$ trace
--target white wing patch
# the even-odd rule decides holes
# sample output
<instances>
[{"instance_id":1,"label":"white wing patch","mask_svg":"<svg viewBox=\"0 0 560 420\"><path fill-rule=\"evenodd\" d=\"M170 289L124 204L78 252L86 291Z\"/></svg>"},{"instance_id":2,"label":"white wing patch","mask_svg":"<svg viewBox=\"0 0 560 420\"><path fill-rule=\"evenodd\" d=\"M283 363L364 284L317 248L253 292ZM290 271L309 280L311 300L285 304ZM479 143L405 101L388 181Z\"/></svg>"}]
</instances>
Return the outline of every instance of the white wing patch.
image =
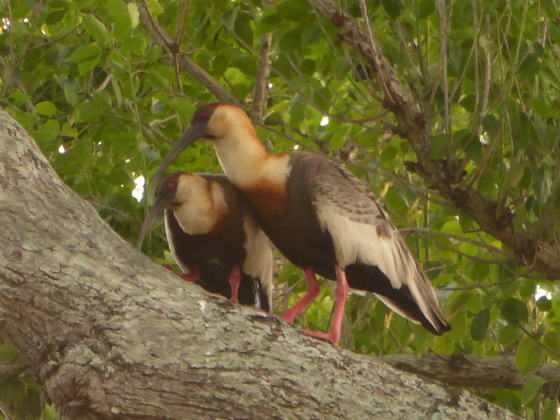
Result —
<instances>
[{"instance_id":1,"label":"white wing patch","mask_svg":"<svg viewBox=\"0 0 560 420\"><path fill-rule=\"evenodd\" d=\"M272 292L273 284L272 280L273 270L273 255L269 239L257 225L253 218L245 214L243 222L247 238L244 245L247 256L243 265L243 271L252 277L260 279L261 284L264 292L268 298L271 309Z\"/></svg>"},{"instance_id":2,"label":"white wing patch","mask_svg":"<svg viewBox=\"0 0 560 420\"><path fill-rule=\"evenodd\" d=\"M376 225L353 221L345 215L341 214L339 209L333 205L319 201L317 205L317 213L323 229L329 231L332 236L338 263L343 267L353 263L363 263L378 266L389 279L394 288L399 288L403 285L404 272L401 258L395 246L395 232L388 230L390 237L378 235Z\"/></svg>"},{"instance_id":3,"label":"white wing patch","mask_svg":"<svg viewBox=\"0 0 560 420\"><path fill-rule=\"evenodd\" d=\"M165 210L164 215L165 229L167 241L170 250L174 257L176 262L180 267L184 273L189 274L191 273L187 266L183 264L177 256L176 249L175 251L174 244L173 235L171 230L169 227L168 217L174 217L172 210Z\"/></svg>"}]
</instances>

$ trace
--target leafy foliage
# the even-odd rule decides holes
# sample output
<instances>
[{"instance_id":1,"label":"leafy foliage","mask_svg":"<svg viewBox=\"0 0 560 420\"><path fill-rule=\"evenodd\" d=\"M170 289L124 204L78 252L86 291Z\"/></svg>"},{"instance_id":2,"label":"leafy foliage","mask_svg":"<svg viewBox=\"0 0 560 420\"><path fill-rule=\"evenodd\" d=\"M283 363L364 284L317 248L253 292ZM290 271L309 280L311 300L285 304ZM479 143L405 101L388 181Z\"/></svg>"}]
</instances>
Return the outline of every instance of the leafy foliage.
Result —
<instances>
[{"instance_id":1,"label":"leafy foliage","mask_svg":"<svg viewBox=\"0 0 560 420\"><path fill-rule=\"evenodd\" d=\"M257 133L273 151L311 149L343 160L383 201L438 290L453 331L438 338L400 318L370 296L352 294L348 303L345 346L363 353L462 353L484 356L515 352L517 368L528 378L522 391L487 389L481 395L528 417L539 411L542 418L555 418L556 402L536 397L544 381L534 373L545 361L560 361L560 302L557 285L528 261L522 261L490 232L483 230L466 211L431 191L420 177L408 171L405 162L418 158L408 138L400 137L394 113L385 111L375 69L346 43L337 22L323 18L307 1L287 0L269 5L258 0L217 2L154 0L139 2L116 0L8 0L2 4L0 104L29 131L64 181L98 208L99 213L123 237L134 243L148 208L147 199L140 203L131 195L136 177L150 178L165 153L181 133L198 104L216 100L205 82L182 65L185 56L203 68L227 94L250 109L256 87L267 89L266 115L253 114L254 119L265 118ZM553 244L558 235L559 201L560 91L558 1L490 2L374 1L347 0L342 7L362 24L364 4L390 65L426 115L431 136L429 158L464 163L458 186L475 190L496 204L495 212L512 219L513 234ZM200 172L220 172L212 147L200 143L184 151L171 168ZM328 327L333 303L331 289L324 286L320 296L300 320L302 326L318 329ZM285 264L278 277L279 289L293 293L280 302L280 309L300 298L305 289L301 271ZM27 382L15 391L3 381L2 398L11 409L21 404ZM270 75L263 79L259 57L266 36L271 33ZM162 258L165 247L161 232L148 242L147 253ZM153 30L143 8L177 46L171 55L166 49L162 33ZM37 411L28 409L29 418L37 418Z\"/></svg>"}]
</instances>

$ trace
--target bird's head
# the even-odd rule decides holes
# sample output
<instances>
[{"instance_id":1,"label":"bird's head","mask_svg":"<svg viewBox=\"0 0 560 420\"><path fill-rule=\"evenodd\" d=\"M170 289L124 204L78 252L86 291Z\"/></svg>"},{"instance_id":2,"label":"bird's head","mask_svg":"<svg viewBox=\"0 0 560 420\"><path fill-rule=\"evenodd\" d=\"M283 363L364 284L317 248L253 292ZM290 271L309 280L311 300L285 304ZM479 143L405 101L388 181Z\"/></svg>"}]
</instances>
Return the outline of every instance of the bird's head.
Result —
<instances>
[{"instance_id":1,"label":"bird's head","mask_svg":"<svg viewBox=\"0 0 560 420\"><path fill-rule=\"evenodd\" d=\"M191 192L194 183L200 178L200 181L205 181L196 175L182 172L176 172L165 178L158 186L155 193L156 197L156 201L147 217L143 223L137 245L137 249L141 249L142 244L149 229L159 214L166 209L175 209L186 203Z\"/></svg>"},{"instance_id":2,"label":"bird's head","mask_svg":"<svg viewBox=\"0 0 560 420\"><path fill-rule=\"evenodd\" d=\"M230 134L239 130L253 130L251 121L245 112L239 107L231 104L221 103L210 103L197 109L191 118L189 127L166 156L161 163L152 179L152 185L156 185L164 171L175 158L189 145L201 138L216 142L223 140Z\"/></svg>"}]
</instances>

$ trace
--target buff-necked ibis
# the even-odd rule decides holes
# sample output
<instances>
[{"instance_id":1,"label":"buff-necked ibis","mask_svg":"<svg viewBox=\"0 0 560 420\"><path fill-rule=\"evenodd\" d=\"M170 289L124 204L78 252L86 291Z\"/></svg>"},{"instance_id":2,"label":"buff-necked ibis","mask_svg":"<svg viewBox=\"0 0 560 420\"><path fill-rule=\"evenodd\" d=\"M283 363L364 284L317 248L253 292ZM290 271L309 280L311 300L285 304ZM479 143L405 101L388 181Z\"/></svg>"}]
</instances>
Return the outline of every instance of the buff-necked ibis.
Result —
<instances>
[{"instance_id":1,"label":"buff-necked ibis","mask_svg":"<svg viewBox=\"0 0 560 420\"><path fill-rule=\"evenodd\" d=\"M147 232L160 212L165 211L165 225L168 244L173 255L183 271L188 274L182 277L196 283L209 292L219 294L245 305L254 305L268 312L271 306L273 257L268 238L259 227L244 197L223 175L197 174L177 172L164 179L156 190L157 199L142 227L139 242L140 247Z\"/></svg>"},{"instance_id":2,"label":"buff-necked ibis","mask_svg":"<svg viewBox=\"0 0 560 420\"><path fill-rule=\"evenodd\" d=\"M333 325L329 333L309 333L338 344L345 302L349 287L372 292L393 310L437 335L451 329L445 319L430 281L408 248L404 240L373 194L354 176L343 167L332 160L320 155L297 152L268 155L258 138L249 117L241 108L230 104L214 103L199 108L192 117L189 128L168 154L160 166L160 172L189 144L200 138L209 139L215 147L220 164L228 178L249 200L261 227L280 251L295 265L305 270L308 287L306 295L282 317L290 323L320 291L315 273L337 282Z\"/></svg>"}]
</instances>

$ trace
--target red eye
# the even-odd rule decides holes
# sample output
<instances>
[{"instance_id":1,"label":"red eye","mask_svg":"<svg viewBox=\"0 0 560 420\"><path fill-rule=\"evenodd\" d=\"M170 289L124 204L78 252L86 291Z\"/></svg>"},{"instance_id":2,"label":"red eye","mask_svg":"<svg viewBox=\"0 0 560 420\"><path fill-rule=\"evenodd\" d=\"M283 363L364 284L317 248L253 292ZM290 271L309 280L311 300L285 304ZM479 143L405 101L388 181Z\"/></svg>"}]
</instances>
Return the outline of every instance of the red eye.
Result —
<instances>
[{"instance_id":1,"label":"red eye","mask_svg":"<svg viewBox=\"0 0 560 420\"><path fill-rule=\"evenodd\" d=\"M174 184L168 184L167 189L169 191L174 191L175 189L175 188Z\"/></svg>"},{"instance_id":2,"label":"red eye","mask_svg":"<svg viewBox=\"0 0 560 420\"><path fill-rule=\"evenodd\" d=\"M208 119L207 118L207 114L205 112L201 112L199 115L199 119L202 120Z\"/></svg>"}]
</instances>

